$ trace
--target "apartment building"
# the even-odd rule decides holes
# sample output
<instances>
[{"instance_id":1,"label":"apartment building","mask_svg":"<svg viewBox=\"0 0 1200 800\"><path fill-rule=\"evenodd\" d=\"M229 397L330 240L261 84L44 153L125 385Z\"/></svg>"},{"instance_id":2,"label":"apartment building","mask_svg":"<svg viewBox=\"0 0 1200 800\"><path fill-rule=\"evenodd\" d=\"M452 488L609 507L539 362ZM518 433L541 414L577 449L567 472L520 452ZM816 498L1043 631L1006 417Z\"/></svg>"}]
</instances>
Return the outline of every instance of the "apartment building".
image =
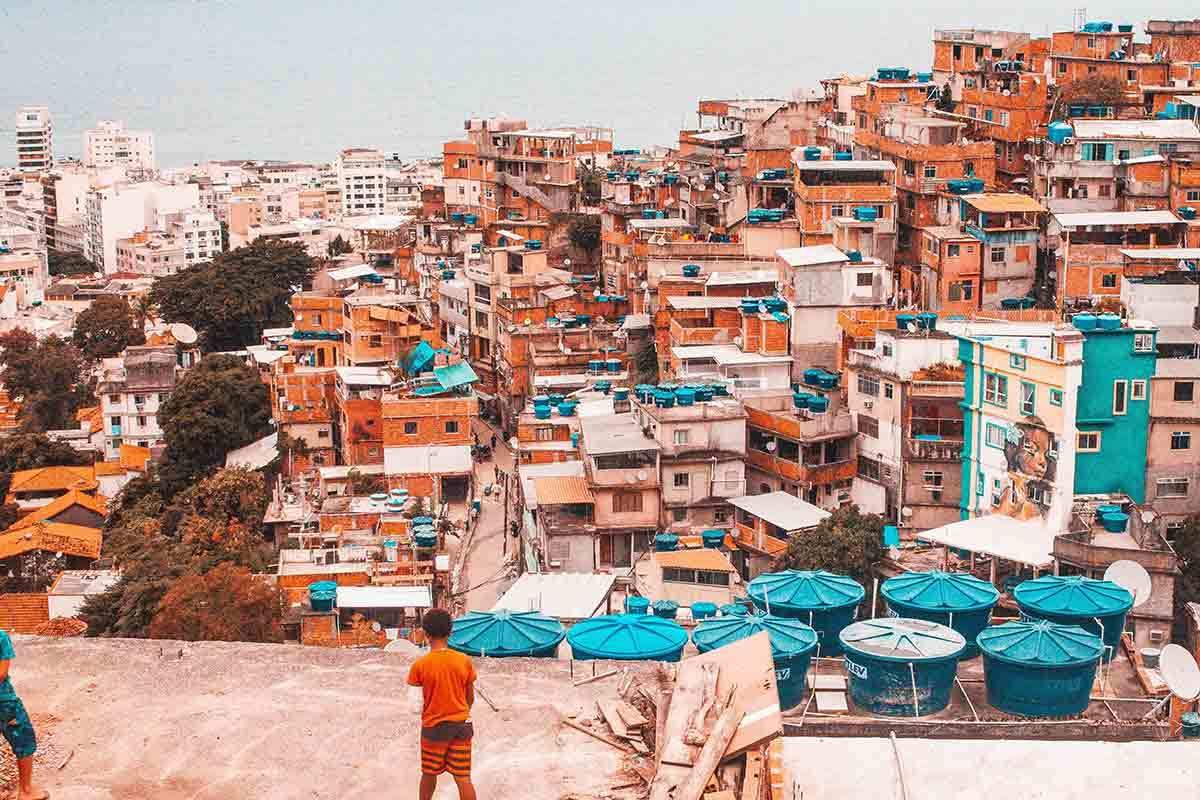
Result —
<instances>
[{"instance_id":1,"label":"apartment building","mask_svg":"<svg viewBox=\"0 0 1200 800\"><path fill-rule=\"evenodd\" d=\"M87 195L84 217L84 256L95 264L100 272L109 273L117 271L116 247L119 239L128 238L138 232L157 229L160 218L173 213L196 208L199 203L199 190L197 184L167 184L159 182L121 183L92 189Z\"/></svg>"},{"instance_id":2,"label":"apartment building","mask_svg":"<svg viewBox=\"0 0 1200 800\"><path fill-rule=\"evenodd\" d=\"M795 213L804 246L831 243L833 236L834 220L845 217L857 217L873 223L879 228L890 227L894 232L897 220L896 166L890 161L836 160L820 159L820 153L808 149L799 152L793 162L794 174Z\"/></svg>"},{"instance_id":3,"label":"apartment building","mask_svg":"<svg viewBox=\"0 0 1200 800\"><path fill-rule=\"evenodd\" d=\"M163 433L156 414L174 390L180 371L175 345L129 347L121 356L104 359L101 365L96 392L99 398L104 427L104 460L119 460L123 443L153 449L164 444Z\"/></svg>"},{"instance_id":4,"label":"apartment building","mask_svg":"<svg viewBox=\"0 0 1200 800\"><path fill-rule=\"evenodd\" d=\"M336 176L339 193L339 206L343 216L367 216L385 213L387 187L387 178L384 154L374 149L350 148L340 152L336 164Z\"/></svg>"},{"instance_id":5,"label":"apartment building","mask_svg":"<svg viewBox=\"0 0 1200 800\"><path fill-rule=\"evenodd\" d=\"M1170 66L1166 59L1152 51L1152 45L1134 41L1133 24L1114 24L1106 22L1087 22L1078 30L1054 32L1051 36L1051 45L1047 60L1050 79L1060 86L1083 79L1098 76L1116 81L1126 87L1127 105L1138 105L1141 101L1140 86L1167 86Z\"/></svg>"},{"instance_id":6,"label":"apartment building","mask_svg":"<svg viewBox=\"0 0 1200 800\"><path fill-rule=\"evenodd\" d=\"M126 170L153 171L156 163L154 136L151 131L126 129L124 121L114 120L100 120L95 128L84 131L84 137L83 166L101 168L118 167Z\"/></svg>"},{"instance_id":7,"label":"apartment building","mask_svg":"<svg viewBox=\"0 0 1200 800\"><path fill-rule=\"evenodd\" d=\"M172 275L192 264L185 257L185 250L183 242L170 235L155 231L141 231L128 238L118 239L116 247L116 272L156 276Z\"/></svg>"},{"instance_id":8,"label":"apartment building","mask_svg":"<svg viewBox=\"0 0 1200 800\"><path fill-rule=\"evenodd\" d=\"M53 122L48 106L22 106L15 115L16 153L16 164L20 170L40 170L50 168L53 164Z\"/></svg>"},{"instance_id":9,"label":"apartment building","mask_svg":"<svg viewBox=\"0 0 1200 800\"><path fill-rule=\"evenodd\" d=\"M221 228L217 219L211 212L198 208L189 208L184 210L163 214L161 226L167 235L182 245L185 264L189 266L210 261L222 251Z\"/></svg>"},{"instance_id":10,"label":"apartment building","mask_svg":"<svg viewBox=\"0 0 1200 800\"><path fill-rule=\"evenodd\" d=\"M597 418L584 418L581 422L581 449L587 488L592 499L591 521L578 546L571 542L569 552L550 550L550 558L561 563L564 569L628 571L641 554L649 551L660 521L661 489L659 460L661 447L657 441L646 434L632 412Z\"/></svg>"},{"instance_id":11,"label":"apartment building","mask_svg":"<svg viewBox=\"0 0 1200 800\"><path fill-rule=\"evenodd\" d=\"M1200 512L1200 462L1195 455L1200 443L1200 363L1196 358L1159 358L1156 363L1155 372L1149 383L1149 429L1147 438L1146 497L1149 504L1164 519L1167 537L1171 538L1175 529Z\"/></svg>"},{"instance_id":12,"label":"apartment building","mask_svg":"<svg viewBox=\"0 0 1200 800\"><path fill-rule=\"evenodd\" d=\"M1129 249L1178 247L1185 244L1188 223L1167 210L1100 213L1055 213L1048 227L1057 263L1058 277L1057 290L1060 303L1085 299L1116 298L1121 294L1126 259L1122 252Z\"/></svg>"}]
</instances>

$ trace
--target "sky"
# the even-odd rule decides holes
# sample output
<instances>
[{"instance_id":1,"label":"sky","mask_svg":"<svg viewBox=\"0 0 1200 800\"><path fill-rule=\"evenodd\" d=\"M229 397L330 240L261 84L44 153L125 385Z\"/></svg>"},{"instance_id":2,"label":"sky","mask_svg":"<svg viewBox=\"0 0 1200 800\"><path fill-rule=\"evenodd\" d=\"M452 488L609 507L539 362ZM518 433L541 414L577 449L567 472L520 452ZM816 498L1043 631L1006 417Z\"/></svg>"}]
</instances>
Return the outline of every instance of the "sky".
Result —
<instances>
[{"instance_id":1,"label":"sky","mask_svg":"<svg viewBox=\"0 0 1200 800\"><path fill-rule=\"evenodd\" d=\"M107 2L3 0L0 17L0 166L14 163L13 114L23 104L49 105L55 119L55 155L82 155L81 133L100 119L123 119L129 127L154 130L160 168L216 158L267 158L331 161L343 146L376 147L410 157L438 154L443 141L458 136L467 117L506 114L539 126L591 124L615 128L618 148L671 143L681 125L694 124L696 101L703 97L783 97L837 73L865 74L880 66L930 67L934 27L968 27L1023 30L1040 35L1072 26L1073 5L1018 0L972 8L972 4L915 0L902 5L854 1L803 3L775 0L735 3L708 0L574 4L510 0L504 4L462 0L446 5L430 3L317 3L275 0L174 0ZM1090 6L1087 18L1143 25L1148 18L1200 18L1200 5L1176 1Z\"/></svg>"}]
</instances>

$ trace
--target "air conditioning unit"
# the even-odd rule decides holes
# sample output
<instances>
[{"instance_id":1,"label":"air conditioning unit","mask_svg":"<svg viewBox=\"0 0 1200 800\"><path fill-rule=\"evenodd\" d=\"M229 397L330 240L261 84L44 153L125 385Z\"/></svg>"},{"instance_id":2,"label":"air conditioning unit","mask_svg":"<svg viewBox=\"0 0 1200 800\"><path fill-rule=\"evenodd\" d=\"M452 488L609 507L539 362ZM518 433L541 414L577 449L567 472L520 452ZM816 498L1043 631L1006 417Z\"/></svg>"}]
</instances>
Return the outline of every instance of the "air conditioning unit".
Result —
<instances>
[{"instance_id":1,"label":"air conditioning unit","mask_svg":"<svg viewBox=\"0 0 1200 800\"><path fill-rule=\"evenodd\" d=\"M869 400L865 400L863 404L864 408L868 409L869 410L873 408L873 401Z\"/></svg>"},{"instance_id":2,"label":"air conditioning unit","mask_svg":"<svg viewBox=\"0 0 1200 800\"><path fill-rule=\"evenodd\" d=\"M1074 137L1065 137L1062 142L1063 145L1074 145Z\"/></svg>"}]
</instances>

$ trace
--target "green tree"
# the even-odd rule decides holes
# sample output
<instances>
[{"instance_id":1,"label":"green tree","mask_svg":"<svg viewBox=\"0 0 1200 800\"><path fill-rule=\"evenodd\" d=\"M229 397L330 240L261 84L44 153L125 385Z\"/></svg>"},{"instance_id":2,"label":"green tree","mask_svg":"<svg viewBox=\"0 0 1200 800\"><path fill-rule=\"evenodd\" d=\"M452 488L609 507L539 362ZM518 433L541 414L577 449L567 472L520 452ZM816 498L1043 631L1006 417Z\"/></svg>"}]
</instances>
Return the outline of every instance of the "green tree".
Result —
<instances>
[{"instance_id":1,"label":"green tree","mask_svg":"<svg viewBox=\"0 0 1200 800\"><path fill-rule=\"evenodd\" d=\"M570 243L591 255L599 248L601 228L599 215L577 215L569 222L567 232Z\"/></svg>"},{"instance_id":2,"label":"green tree","mask_svg":"<svg viewBox=\"0 0 1200 800\"><path fill-rule=\"evenodd\" d=\"M235 356L209 355L187 372L158 412L158 419L167 443L161 471L164 498L170 498L214 469L223 465L227 453L265 436L271 429L271 412L267 390L257 373Z\"/></svg>"},{"instance_id":3,"label":"green tree","mask_svg":"<svg viewBox=\"0 0 1200 800\"><path fill-rule=\"evenodd\" d=\"M593 165L581 165L577 171L577 178L579 183L582 205L595 206L600 203L602 189L601 185L603 172Z\"/></svg>"},{"instance_id":4,"label":"green tree","mask_svg":"<svg viewBox=\"0 0 1200 800\"><path fill-rule=\"evenodd\" d=\"M659 377L659 362L655 342L651 337L635 354L634 361L638 383L657 384Z\"/></svg>"},{"instance_id":5,"label":"green tree","mask_svg":"<svg viewBox=\"0 0 1200 800\"><path fill-rule=\"evenodd\" d=\"M83 377L83 355L73 344L56 336L50 336L40 340L24 329L15 329L0 336L0 379L11 395L22 398L21 420L26 431L42 431L74 427L74 411L94 401L91 388Z\"/></svg>"},{"instance_id":6,"label":"green tree","mask_svg":"<svg viewBox=\"0 0 1200 800\"><path fill-rule=\"evenodd\" d=\"M156 280L150 296L165 321L185 322L203 334L207 350L235 350L260 341L263 327L286 325L291 321L289 301L294 289L310 287L314 262L302 245L259 239L249 245L221 254L208 263L198 265Z\"/></svg>"},{"instance_id":7,"label":"green tree","mask_svg":"<svg viewBox=\"0 0 1200 800\"><path fill-rule=\"evenodd\" d=\"M54 250L48 250L48 270L50 275L56 277L90 275L96 272L96 266L79 253Z\"/></svg>"},{"instance_id":8,"label":"green tree","mask_svg":"<svg viewBox=\"0 0 1200 800\"><path fill-rule=\"evenodd\" d=\"M146 324L157 319L157 309L149 294L143 294L137 296L132 305L132 311L138 328L144 331Z\"/></svg>"},{"instance_id":9,"label":"green tree","mask_svg":"<svg viewBox=\"0 0 1200 800\"><path fill-rule=\"evenodd\" d=\"M86 356L96 360L117 356L129 346L145 344L145 336L143 328L139 326L134 312L125 300L115 295L102 295L76 317L72 342Z\"/></svg>"},{"instance_id":10,"label":"green tree","mask_svg":"<svg viewBox=\"0 0 1200 800\"><path fill-rule=\"evenodd\" d=\"M0 497L7 495L13 472L52 466L79 466L92 463L93 459L90 455L76 450L67 443L50 439L42 433L18 433L0 439ZM11 522L0 527L5 529Z\"/></svg>"},{"instance_id":11,"label":"green tree","mask_svg":"<svg viewBox=\"0 0 1200 800\"><path fill-rule=\"evenodd\" d=\"M820 569L852 577L864 585L869 584L873 576L873 567L883 556L882 532L884 521L879 515L863 515L855 505L840 507L829 517L821 521L814 530L796 535L789 539L787 550L781 560L782 566L791 569L811 570Z\"/></svg>"},{"instance_id":12,"label":"green tree","mask_svg":"<svg viewBox=\"0 0 1200 800\"><path fill-rule=\"evenodd\" d=\"M161 600L149 628L150 638L192 641L224 641L277 642L282 640L281 624L282 608L278 589L263 579L252 576L249 571L226 562L201 575L185 576L176 581Z\"/></svg>"},{"instance_id":13,"label":"green tree","mask_svg":"<svg viewBox=\"0 0 1200 800\"><path fill-rule=\"evenodd\" d=\"M357 469L351 468L347 475L346 494L352 496L367 496L388 491L387 479L380 475L366 475Z\"/></svg>"},{"instance_id":14,"label":"green tree","mask_svg":"<svg viewBox=\"0 0 1200 800\"><path fill-rule=\"evenodd\" d=\"M1068 105L1093 105L1114 107L1125 103L1126 91L1125 86L1119 79L1101 75L1093 75L1070 82L1061 88L1059 98L1055 108L1055 119L1067 118Z\"/></svg>"},{"instance_id":15,"label":"green tree","mask_svg":"<svg viewBox=\"0 0 1200 800\"><path fill-rule=\"evenodd\" d=\"M945 84L941 89L936 100L936 108L941 111L946 112L954 112L955 105L949 84Z\"/></svg>"},{"instance_id":16,"label":"green tree","mask_svg":"<svg viewBox=\"0 0 1200 800\"><path fill-rule=\"evenodd\" d=\"M339 233L334 239L329 241L327 245L327 254L331 259L344 254L353 252L353 246L342 237Z\"/></svg>"},{"instance_id":17,"label":"green tree","mask_svg":"<svg viewBox=\"0 0 1200 800\"><path fill-rule=\"evenodd\" d=\"M1175 639L1183 640L1186 635L1186 603L1200 603L1200 517L1193 516L1187 519L1182 528L1175 533L1172 544L1178 559L1180 574L1176 581L1174 600L1176 623Z\"/></svg>"}]
</instances>

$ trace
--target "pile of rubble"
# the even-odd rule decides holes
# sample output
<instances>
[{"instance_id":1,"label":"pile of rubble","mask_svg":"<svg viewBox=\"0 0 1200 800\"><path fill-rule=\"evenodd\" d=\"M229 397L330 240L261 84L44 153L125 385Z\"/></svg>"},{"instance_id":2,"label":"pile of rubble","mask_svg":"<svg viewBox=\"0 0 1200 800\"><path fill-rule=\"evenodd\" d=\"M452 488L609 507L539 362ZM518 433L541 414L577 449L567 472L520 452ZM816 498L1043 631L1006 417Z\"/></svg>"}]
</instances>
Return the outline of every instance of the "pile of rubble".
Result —
<instances>
[{"instance_id":1,"label":"pile of rubble","mask_svg":"<svg viewBox=\"0 0 1200 800\"><path fill-rule=\"evenodd\" d=\"M55 617L42 624L35 630L35 634L41 636L70 637L81 636L87 631L87 624L78 618Z\"/></svg>"},{"instance_id":2,"label":"pile of rubble","mask_svg":"<svg viewBox=\"0 0 1200 800\"><path fill-rule=\"evenodd\" d=\"M595 710L564 717L563 724L626 753L625 769L611 788L608 797L657 800L780 800L785 781L771 747L783 730L768 634L763 633L673 665L662 664L655 681L636 683L628 670L609 672L597 678L619 675L615 698L597 700Z\"/></svg>"}]
</instances>

